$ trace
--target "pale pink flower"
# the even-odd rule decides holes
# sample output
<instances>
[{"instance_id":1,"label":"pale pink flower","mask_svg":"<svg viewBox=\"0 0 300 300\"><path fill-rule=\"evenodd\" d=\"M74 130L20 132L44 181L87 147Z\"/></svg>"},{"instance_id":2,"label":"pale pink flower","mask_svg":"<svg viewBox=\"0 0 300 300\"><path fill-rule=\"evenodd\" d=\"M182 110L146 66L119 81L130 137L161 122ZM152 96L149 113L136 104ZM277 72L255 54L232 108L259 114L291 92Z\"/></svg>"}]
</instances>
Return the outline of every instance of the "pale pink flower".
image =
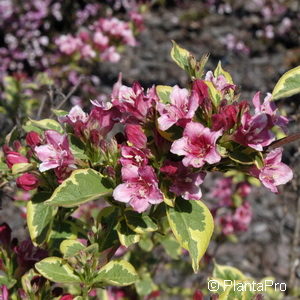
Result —
<instances>
[{"instance_id":1,"label":"pale pink flower","mask_svg":"<svg viewBox=\"0 0 300 300\"><path fill-rule=\"evenodd\" d=\"M232 196L233 192L232 187L233 187L232 178L220 178L222 179L217 179L216 182L209 195L212 199L217 199L218 201L218 205L222 207L224 206L228 206L232 205Z\"/></svg>"},{"instance_id":2,"label":"pale pink flower","mask_svg":"<svg viewBox=\"0 0 300 300\"><path fill-rule=\"evenodd\" d=\"M61 121L67 121L72 124L76 124L77 122L86 123L88 120L88 114L84 112L80 106L79 105L75 105L65 117L60 118Z\"/></svg>"},{"instance_id":3,"label":"pale pink flower","mask_svg":"<svg viewBox=\"0 0 300 300\"><path fill-rule=\"evenodd\" d=\"M109 38L100 31L97 31L94 35L93 40L96 45L101 47L102 48L106 48L108 46L109 42Z\"/></svg>"},{"instance_id":4,"label":"pale pink flower","mask_svg":"<svg viewBox=\"0 0 300 300\"><path fill-rule=\"evenodd\" d=\"M241 121L241 126L239 126L237 131L234 136L234 140L239 143L245 146L248 146L258 151L263 151L263 147L270 145L275 139L274 134L270 130L269 117L265 114L260 114L252 116L247 112L242 115Z\"/></svg>"},{"instance_id":5,"label":"pale pink flower","mask_svg":"<svg viewBox=\"0 0 300 300\"><path fill-rule=\"evenodd\" d=\"M79 50L80 50L83 45L81 39L73 36L69 34L67 35L63 35L59 37L56 41L56 43L58 46L60 51L65 54L70 55Z\"/></svg>"},{"instance_id":6,"label":"pale pink flower","mask_svg":"<svg viewBox=\"0 0 300 300\"><path fill-rule=\"evenodd\" d=\"M160 129L164 131L168 129L173 125L176 124L184 126L186 125L186 123L192 119L198 107L198 99L195 97L190 97L188 89L180 89L177 85L174 86L170 95L170 104L166 104L159 102L157 104L157 109L160 114L160 116L157 121Z\"/></svg>"},{"instance_id":7,"label":"pale pink flower","mask_svg":"<svg viewBox=\"0 0 300 300\"><path fill-rule=\"evenodd\" d=\"M234 84L228 83L226 79L223 75L219 75L218 77L215 77L212 71L209 71L206 73L205 80L208 81L212 82L216 89L222 92L226 92L230 89L235 90L236 88L236 86Z\"/></svg>"},{"instance_id":8,"label":"pale pink flower","mask_svg":"<svg viewBox=\"0 0 300 300\"><path fill-rule=\"evenodd\" d=\"M74 158L70 150L69 145L68 139L66 135L59 134L59 133L53 130L48 130L45 132L45 136L47 144L35 147L35 152L37 156L42 162L39 167L39 170L42 172L60 167L66 167L72 165L74 162Z\"/></svg>"},{"instance_id":9,"label":"pale pink flower","mask_svg":"<svg viewBox=\"0 0 300 300\"><path fill-rule=\"evenodd\" d=\"M121 57L114 46L109 46L111 47L106 48L100 55L101 60L110 62L115 63L119 61Z\"/></svg>"},{"instance_id":10,"label":"pale pink flower","mask_svg":"<svg viewBox=\"0 0 300 300\"><path fill-rule=\"evenodd\" d=\"M171 147L171 152L175 154L185 156L182 162L184 166L192 166L198 168L202 167L205 163L212 164L219 162L222 159L216 148L216 142L218 138L222 135L222 130L216 131L212 131L208 128L204 127L201 123L191 122L186 125L183 133L183 137L178 140L174 141Z\"/></svg>"},{"instance_id":11,"label":"pale pink flower","mask_svg":"<svg viewBox=\"0 0 300 300\"><path fill-rule=\"evenodd\" d=\"M95 49L94 51L93 48L88 44L84 45L80 50L80 52L83 58L94 58L96 55Z\"/></svg>"},{"instance_id":12,"label":"pale pink flower","mask_svg":"<svg viewBox=\"0 0 300 300\"><path fill-rule=\"evenodd\" d=\"M261 105L260 96L260 92L257 92L253 98L252 101L255 108L255 114L257 115L263 113L268 115L271 122L270 126L274 126L276 125L282 128L282 130L286 131L286 125L287 127L289 121L286 117L279 115L278 110L275 104L273 100L272 102L272 96L269 92L267 95L264 99L263 103Z\"/></svg>"},{"instance_id":13,"label":"pale pink flower","mask_svg":"<svg viewBox=\"0 0 300 300\"><path fill-rule=\"evenodd\" d=\"M118 185L115 189L113 193L114 199L121 202L128 203L136 211L140 213L144 211L148 208L150 204L160 204L163 200L163 196L161 192L158 187L158 180L156 176L152 167L147 166L140 168L136 166L130 165L122 168L122 178L124 183Z\"/></svg>"},{"instance_id":14,"label":"pale pink flower","mask_svg":"<svg viewBox=\"0 0 300 300\"><path fill-rule=\"evenodd\" d=\"M250 168L249 172L252 176L256 177L269 189L274 193L278 193L277 186L283 184L287 183L289 181L293 178L293 173L291 169L285 164L281 162L282 156L282 148L277 148L269 153L264 160L264 166L260 169L255 166Z\"/></svg>"}]
</instances>

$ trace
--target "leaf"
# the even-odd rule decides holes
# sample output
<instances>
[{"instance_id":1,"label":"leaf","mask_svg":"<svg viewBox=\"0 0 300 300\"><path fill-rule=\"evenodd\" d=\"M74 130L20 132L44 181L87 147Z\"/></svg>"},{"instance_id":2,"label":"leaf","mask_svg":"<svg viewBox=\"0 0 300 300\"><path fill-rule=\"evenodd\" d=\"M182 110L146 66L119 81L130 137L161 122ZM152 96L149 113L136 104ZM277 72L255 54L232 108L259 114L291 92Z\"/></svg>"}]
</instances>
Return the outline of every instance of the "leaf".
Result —
<instances>
[{"instance_id":1,"label":"leaf","mask_svg":"<svg viewBox=\"0 0 300 300\"><path fill-rule=\"evenodd\" d=\"M65 262L62 258L54 257L48 257L35 264L35 268L37 269L40 274L51 281L58 283L77 283L81 282L80 278L74 273L74 271L69 264Z\"/></svg>"},{"instance_id":2,"label":"leaf","mask_svg":"<svg viewBox=\"0 0 300 300\"><path fill-rule=\"evenodd\" d=\"M32 128L36 127L35 128L42 130L54 130L60 133L63 133L64 131L62 127L57 121L50 119L37 120L29 119L30 120L26 122L25 127L25 129L27 132L26 128L31 128L30 130L34 130Z\"/></svg>"},{"instance_id":3,"label":"leaf","mask_svg":"<svg viewBox=\"0 0 300 300\"><path fill-rule=\"evenodd\" d=\"M143 273L140 280L138 280L135 284L136 289L137 293L141 296L145 296L149 295L153 291L158 289L156 285L154 283L149 273Z\"/></svg>"},{"instance_id":4,"label":"leaf","mask_svg":"<svg viewBox=\"0 0 300 300\"><path fill-rule=\"evenodd\" d=\"M141 234L149 232L153 232L158 230L157 224L148 216L139 213L131 210L127 210L126 212L125 210L125 216L126 222L129 228L135 232Z\"/></svg>"},{"instance_id":5,"label":"leaf","mask_svg":"<svg viewBox=\"0 0 300 300\"><path fill-rule=\"evenodd\" d=\"M85 146L83 142L80 139L73 135L70 135L69 138L70 149L75 158L80 159L87 160L88 158L88 157L85 153Z\"/></svg>"},{"instance_id":6,"label":"leaf","mask_svg":"<svg viewBox=\"0 0 300 300\"><path fill-rule=\"evenodd\" d=\"M97 218L97 221L101 224L102 228L101 232L100 233L98 242L99 244L99 251L101 252L115 246L119 244L119 240L118 235L116 230L116 226L118 221L119 215L119 208L110 206L111 207L106 207L102 209Z\"/></svg>"},{"instance_id":7,"label":"leaf","mask_svg":"<svg viewBox=\"0 0 300 300\"><path fill-rule=\"evenodd\" d=\"M64 110L51 109L54 114L59 117L61 116L65 116L68 115L68 112Z\"/></svg>"},{"instance_id":8,"label":"leaf","mask_svg":"<svg viewBox=\"0 0 300 300\"><path fill-rule=\"evenodd\" d=\"M109 285L120 286L127 286L132 284L138 280L138 276L135 269L134 268L129 262L122 260L118 261L111 261L102 268L100 270L98 274L94 280L93 279L93 283L102 282Z\"/></svg>"},{"instance_id":9,"label":"leaf","mask_svg":"<svg viewBox=\"0 0 300 300\"><path fill-rule=\"evenodd\" d=\"M180 47L175 41L172 41L173 45L172 49L171 50L171 57L176 64L181 68L187 72L190 73L189 61L189 57L191 56L190 52L185 49Z\"/></svg>"},{"instance_id":10,"label":"leaf","mask_svg":"<svg viewBox=\"0 0 300 300\"><path fill-rule=\"evenodd\" d=\"M30 235L32 242L36 245L44 243L47 239L49 235L52 225L53 219L57 212L57 208L46 205L45 202L52 195L47 192L39 192L33 196L32 200L27 202L27 223Z\"/></svg>"},{"instance_id":11,"label":"leaf","mask_svg":"<svg viewBox=\"0 0 300 300\"><path fill-rule=\"evenodd\" d=\"M284 73L275 86L273 90L272 95L273 100L289 97L296 94L300 93L300 66L297 67L292 69L285 73Z\"/></svg>"},{"instance_id":12,"label":"leaf","mask_svg":"<svg viewBox=\"0 0 300 300\"><path fill-rule=\"evenodd\" d=\"M156 92L161 102L167 104L165 103L170 103L170 95L172 91L173 88L171 86L157 85L156 88Z\"/></svg>"},{"instance_id":13,"label":"leaf","mask_svg":"<svg viewBox=\"0 0 300 300\"><path fill-rule=\"evenodd\" d=\"M178 259L182 253L182 250L180 245L172 235L168 235L162 236L162 234L159 238L161 244L169 256L174 259Z\"/></svg>"},{"instance_id":14,"label":"leaf","mask_svg":"<svg viewBox=\"0 0 300 300\"><path fill-rule=\"evenodd\" d=\"M213 232L214 226L213 218L209 210L202 201L189 200L185 200L178 198L175 203L175 207L174 208L167 206L167 215L170 226L176 239L182 247L189 251L192 261L192 266L195 272L197 272L199 268L199 263L209 244Z\"/></svg>"},{"instance_id":15,"label":"leaf","mask_svg":"<svg viewBox=\"0 0 300 300\"><path fill-rule=\"evenodd\" d=\"M223 265L219 265L215 263L214 266L213 272L212 276L219 279L228 280L233 280L231 281L238 280L243 280L248 278L241 272L241 271L236 268L229 266Z\"/></svg>"},{"instance_id":16,"label":"leaf","mask_svg":"<svg viewBox=\"0 0 300 300\"><path fill-rule=\"evenodd\" d=\"M119 221L116 228L121 245L128 247L133 244L139 242L140 238L140 235L139 235L130 229L127 225L125 219L123 219Z\"/></svg>"},{"instance_id":17,"label":"leaf","mask_svg":"<svg viewBox=\"0 0 300 300\"><path fill-rule=\"evenodd\" d=\"M150 237L151 236L145 236L144 234L138 244L140 248L147 252L153 251L152 250L154 246L154 245Z\"/></svg>"},{"instance_id":18,"label":"leaf","mask_svg":"<svg viewBox=\"0 0 300 300\"><path fill-rule=\"evenodd\" d=\"M213 83L209 81L205 81L206 86L207 84L209 94L212 101L215 107L219 107L220 103L222 99L222 95L221 92L216 89Z\"/></svg>"},{"instance_id":19,"label":"leaf","mask_svg":"<svg viewBox=\"0 0 300 300\"><path fill-rule=\"evenodd\" d=\"M66 207L70 207L77 206L83 203L94 200L111 193L112 189L107 186L104 176L97 172L92 169L81 169L73 171L70 177L65 180L58 188L56 188L50 199L46 203L49 205Z\"/></svg>"},{"instance_id":20,"label":"leaf","mask_svg":"<svg viewBox=\"0 0 300 300\"><path fill-rule=\"evenodd\" d=\"M60 245L60 250L61 252L64 256L64 258L74 257L76 255L82 250L86 248L83 244L76 240L64 240Z\"/></svg>"},{"instance_id":21,"label":"leaf","mask_svg":"<svg viewBox=\"0 0 300 300\"><path fill-rule=\"evenodd\" d=\"M254 152L250 154L246 154L240 151L235 151L237 152L232 152L228 154L229 158L234 161L240 164L247 165L253 165L255 162L256 156L256 152Z\"/></svg>"},{"instance_id":22,"label":"leaf","mask_svg":"<svg viewBox=\"0 0 300 300\"><path fill-rule=\"evenodd\" d=\"M219 75L223 75L228 83L233 84L234 84L231 76L229 72L225 71L222 67L220 60L219 62L216 69L214 71L214 77L218 77Z\"/></svg>"},{"instance_id":23,"label":"leaf","mask_svg":"<svg viewBox=\"0 0 300 300\"><path fill-rule=\"evenodd\" d=\"M34 164L30 163L17 163L12 166L12 174L18 174L26 172L32 170L34 168Z\"/></svg>"}]
</instances>

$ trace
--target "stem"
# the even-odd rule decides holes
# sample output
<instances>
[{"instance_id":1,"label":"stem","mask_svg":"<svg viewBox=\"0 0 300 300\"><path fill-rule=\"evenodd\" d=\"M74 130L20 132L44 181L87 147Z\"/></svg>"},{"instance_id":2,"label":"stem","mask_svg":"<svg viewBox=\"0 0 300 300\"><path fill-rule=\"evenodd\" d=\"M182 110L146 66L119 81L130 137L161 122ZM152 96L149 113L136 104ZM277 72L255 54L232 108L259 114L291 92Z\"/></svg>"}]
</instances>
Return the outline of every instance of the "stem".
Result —
<instances>
[{"instance_id":1,"label":"stem","mask_svg":"<svg viewBox=\"0 0 300 300\"><path fill-rule=\"evenodd\" d=\"M88 296L89 287L85 285L84 285L82 290L82 294L83 300L88 300L89 299Z\"/></svg>"}]
</instances>

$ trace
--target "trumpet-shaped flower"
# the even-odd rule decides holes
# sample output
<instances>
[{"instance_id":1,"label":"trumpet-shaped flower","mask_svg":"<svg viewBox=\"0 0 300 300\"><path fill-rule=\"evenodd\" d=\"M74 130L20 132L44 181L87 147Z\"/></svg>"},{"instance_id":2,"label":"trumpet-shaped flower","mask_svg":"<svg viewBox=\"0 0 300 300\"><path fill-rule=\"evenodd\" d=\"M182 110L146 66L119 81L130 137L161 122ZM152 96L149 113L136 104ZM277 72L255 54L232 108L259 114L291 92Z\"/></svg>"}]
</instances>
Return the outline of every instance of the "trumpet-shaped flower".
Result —
<instances>
[{"instance_id":1,"label":"trumpet-shaped flower","mask_svg":"<svg viewBox=\"0 0 300 300\"><path fill-rule=\"evenodd\" d=\"M191 122L186 125L183 133L183 137L178 140L174 141L171 147L171 152L175 154L185 156L182 162L184 166L192 166L198 168L202 167L205 163L212 164L219 162L222 159L216 148L216 142L218 138L222 135L222 130L216 131L212 131L208 128L204 127L201 123Z\"/></svg>"},{"instance_id":2,"label":"trumpet-shaped flower","mask_svg":"<svg viewBox=\"0 0 300 300\"><path fill-rule=\"evenodd\" d=\"M160 129L164 131L170 128L172 125L177 124L183 126L192 119L198 106L198 99L195 97L190 97L188 89L180 89L177 85L174 86L170 95L170 104L165 104L158 102L157 105L157 109L161 115L158 119L158 124Z\"/></svg>"},{"instance_id":3,"label":"trumpet-shaped flower","mask_svg":"<svg viewBox=\"0 0 300 300\"><path fill-rule=\"evenodd\" d=\"M285 164L281 162L282 154L282 148L277 148L269 153L264 160L264 166L261 168L254 167L250 168L249 172L252 176L256 177L269 189L274 193L278 193L277 186L286 183L292 179L293 173L291 169Z\"/></svg>"},{"instance_id":4,"label":"trumpet-shaped flower","mask_svg":"<svg viewBox=\"0 0 300 300\"><path fill-rule=\"evenodd\" d=\"M234 140L239 143L245 146L248 146L258 151L262 151L264 147L270 145L275 139L274 134L270 130L269 117L265 114L260 114L252 116L247 112L242 115L241 121L241 125L234 136Z\"/></svg>"},{"instance_id":5,"label":"trumpet-shaped flower","mask_svg":"<svg viewBox=\"0 0 300 300\"><path fill-rule=\"evenodd\" d=\"M148 166L139 168L138 166L130 165L122 168L122 178L124 182L116 187L113 193L114 199L121 202L128 203L132 206L135 211L139 212L143 212L148 208L150 204L157 204L163 202L163 196L161 192L158 187L158 180L156 176L152 167Z\"/></svg>"},{"instance_id":6,"label":"trumpet-shaped flower","mask_svg":"<svg viewBox=\"0 0 300 300\"><path fill-rule=\"evenodd\" d=\"M35 147L35 151L37 156L42 162L39 167L39 170L42 172L59 167L65 167L74 164L74 158L70 150L69 145L68 139L66 135L62 135L57 132L53 130L48 130L45 132L45 136L47 144Z\"/></svg>"}]
</instances>

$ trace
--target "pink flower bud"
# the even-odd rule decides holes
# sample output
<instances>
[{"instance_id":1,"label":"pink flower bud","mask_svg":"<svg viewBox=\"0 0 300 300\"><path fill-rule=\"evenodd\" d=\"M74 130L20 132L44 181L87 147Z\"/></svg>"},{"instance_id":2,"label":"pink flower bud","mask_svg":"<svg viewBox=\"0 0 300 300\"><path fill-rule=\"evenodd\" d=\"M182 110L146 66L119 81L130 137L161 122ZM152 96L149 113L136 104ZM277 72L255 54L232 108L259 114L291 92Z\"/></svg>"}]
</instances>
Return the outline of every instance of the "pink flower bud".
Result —
<instances>
[{"instance_id":1,"label":"pink flower bud","mask_svg":"<svg viewBox=\"0 0 300 300\"><path fill-rule=\"evenodd\" d=\"M203 300L204 298L203 294L200 290L196 290L193 296L193 300Z\"/></svg>"},{"instance_id":2,"label":"pink flower bud","mask_svg":"<svg viewBox=\"0 0 300 300\"><path fill-rule=\"evenodd\" d=\"M35 175L28 173L24 173L24 174L17 178L16 182L18 187L23 189L23 190L27 191L35 189L38 185L39 183L38 179Z\"/></svg>"},{"instance_id":3,"label":"pink flower bud","mask_svg":"<svg viewBox=\"0 0 300 300\"><path fill-rule=\"evenodd\" d=\"M126 124L125 132L129 142L133 144L133 146L137 147L138 148L145 148L147 143L147 138L144 133L141 126L140 125L132 124L128 124L127 126Z\"/></svg>"},{"instance_id":4,"label":"pink flower bud","mask_svg":"<svg viewBox=\"0 0 300 300\"><path fill-rule=\"evenodd\" d=\"M26 135L26 142L28 146L33 147L37 146L41 144L41 139L37 132L32 131L30 132Z\"/></svg>"},{"instance_id":5,"label":"pink flower bud","mask_svg":"<svg viewBox=\"0 0 300 300\"><path fill-rule=\"evenodd\" d=\"M66 294L64 295L61 297L60 296L60 300L71 300L75 298L70 294Z\"/></svg>"},{"instance_id":6,"label":"pink flower bud","mask_svg":"<svg viewBox=\"0 0 300 300\"><path fill-rule=\"evenodd\" d=\"M11 234L12 230L11 229L7 223L2 223L0 226L0 245L2 245L7 248L9 247L11 239Z\"/></svg>"},{"instance_id":7,"label":"pink flower bud","mask_svg":"<svg viewBox=\"0 0 300 300\"><path fill-rule=\"evenodd\" d=\"M28 159L20 154L20 153L12 151L8 151L6 154L6 162L8 167L11 168L12 168L13 165L19 163L28 163Z\"/></svg>"}]
</instances>

